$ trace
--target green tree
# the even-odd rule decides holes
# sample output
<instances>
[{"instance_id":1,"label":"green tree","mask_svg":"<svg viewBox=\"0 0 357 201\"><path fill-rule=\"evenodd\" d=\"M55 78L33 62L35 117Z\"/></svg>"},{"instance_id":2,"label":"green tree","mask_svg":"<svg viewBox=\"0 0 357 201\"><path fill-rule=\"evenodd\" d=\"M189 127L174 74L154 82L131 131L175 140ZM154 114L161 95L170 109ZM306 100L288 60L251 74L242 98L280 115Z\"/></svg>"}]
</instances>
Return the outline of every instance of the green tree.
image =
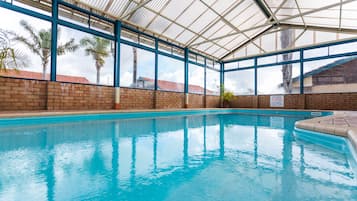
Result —
<instances>
[{"instance_id":1,"label":"green tree","mask_svg":"<svg viewBox=\"0 0 357 201\"><path fill-rule=\"evenodd\" d=\"M26 20L21 20L20 23L22 27L26 30L29 35L29 37L22 36L15 33L13 33L14 37L13 40L18 41L22 43L27 47L34 53L40 57L42 64L43 71L42 75L42 79L46 79L46 72L49 61L51 54L51 29L36 31ZM64 44L58 44L57 49L57 56L63 55L68 52L73 52L77 50L78 46L75 42L74 38L72 38ZM60 29L58 29L58 39L60 36Z\"/></svg>"},{"instance_id":2,"label":"green tree","mask_svg":"<svg viewBox=\"0 0 357 201\"><path fill-rule=\"evenodd\" d=\"M93 38L84 37L86 38L81 39L80 44L83 47L85 47L85 52L87 56L91 55L95 61L96 71L97 69L97 74L96 83L99 84L100 82L100 71L103 66L104 66L105 62L105 58L109 56L110 54L110 41L106 39L96 36L91 37Z\"/></svg>"}]
</instances>

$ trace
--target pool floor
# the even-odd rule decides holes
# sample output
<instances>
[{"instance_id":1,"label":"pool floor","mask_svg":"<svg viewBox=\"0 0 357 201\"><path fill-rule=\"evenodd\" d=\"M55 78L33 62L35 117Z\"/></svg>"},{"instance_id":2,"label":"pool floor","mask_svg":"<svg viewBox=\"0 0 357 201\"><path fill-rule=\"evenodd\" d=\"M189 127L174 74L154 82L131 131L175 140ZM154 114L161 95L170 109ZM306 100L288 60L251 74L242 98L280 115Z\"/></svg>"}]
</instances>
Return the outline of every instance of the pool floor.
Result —
<instances>
[{"instance_id":1,"label":"pool floor","mask_svg":"<svg viewBox=\"0 0 357 201\"><path fill-rule=\"evenodd\" d=\"M315 139L311 136L293 129L295 121L307 118L306 116L252 115L232 114L176 116L155 118L94 120L45 124L18 125L0 127L0 200L50 200L156 200L228 201L232 200L276 201L357 200L357 166L345 138L320 137Z\"/></svg>"}]
</instances>

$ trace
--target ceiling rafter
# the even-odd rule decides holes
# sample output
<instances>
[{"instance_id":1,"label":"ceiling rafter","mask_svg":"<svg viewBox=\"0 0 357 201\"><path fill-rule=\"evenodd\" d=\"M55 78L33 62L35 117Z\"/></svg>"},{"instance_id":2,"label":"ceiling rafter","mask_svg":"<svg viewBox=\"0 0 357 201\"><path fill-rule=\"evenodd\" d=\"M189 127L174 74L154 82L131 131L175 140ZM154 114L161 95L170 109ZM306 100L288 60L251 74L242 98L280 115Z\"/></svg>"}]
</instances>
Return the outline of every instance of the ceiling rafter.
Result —
<instances>
[{"instance_id":1,"label":"ceiling rafter","mask_svg":"<svg viewBox=\"0 0 357 201\"><path fill-rule=\"evenodd\" d=\"M311 10L301 13L301 15L299 14L289 16L282 19L280 19L280 23L302 16L304 16L312 14L320 11L323 10L335 7L340 5L342 3L338 2L340 3L337 3L329 5L315 9ZM272 25L275 23L273 22L268 22L261 25L253 27L248 28L244 30L242 30L238 33L233 33L218 37L203 41L203 42L193 44L193 45L190 46L196 46L201 44L218 40L223 38L228 37L252 30ZM356 0L345 0L347 1L343 1L342 4L343 4L349 3L354 1Z\"/></svg>"},{"instance_id":2,"label":"ceiling rafter","mask_svg":"<svg viewBox=\"0 0 357 201\"><path fill-rule=\"evenodd\" d=\"M248 40L237 47L228 53L224 55L224 56L220 58L220 60L224 60L224 59L238 50L242 47L243 47L247 44L251 42L253 43L254 40L262 35L274 27L272 24L271 26L265 29L258 34Z\"/></svg>"},{"instance_id":3,"label":"ceiling rafter","mask_svg":"<svg viewBox=\"0 0 357 201\"><path fill-rule=\"evenodd\" d=\"M156 17L160 17L159 16L156 12L155 15L145 27L144 30L147 30L150 25L158 18ZM160 13L169 5L170 1L171 0L167 0L167 1L164 5L158 12L159 13Z\"/></svg>"},{"instance_id":4,"label":"ceiling rafter","mask_svg":"<svg viewBox=\"0 0 357 201\"><path fill-rule=\"evenodd\" d=\"M137 5L137 6L123 16L119 18L119 20L124 19L125 19L127 16L129 21L130 19L137 10L141 8L153 0L143 0L138 4Z\"/></svg>"},{"instance_id":5,"label":"ceiling rafter","mask_svg":"<svg viewBox=\"0 0 357 201\"><path fill-rule=\"evenodd\" d=\"M230 22L227 20L220 14L215 10L208 5L204 1L200 0L203 4L211 9L215 14L219 16L222 21L229 26L234 30L237 32L240 32L240 29L239 29ZM253 43L256 47L264 52L266 52L265 50L258 45L254 43ZM251 38L248 35L243 32L242 33L243 35L249 39Z\"/></svg>"},{"instance_id":6,"label":"ceiling rafter","mask_svg":"<svg viewBox=\"0 0 357 201\"><path fill-rule=\"evenodd\" d=\"M156 13L161 17L177 25L182 28L187 30L197 35L198 33L192 30L187 27L184 26L169 18L165 16L160 13L158 13L152 9L145 6L143 7L154 13ZM212 43L214 43L221 48L222 48L228 51L228 49L215 42ZM206 40L208 40L208 38L203 38ZM184 46L187 46L185 43ZM197 50L200 52L202 51ZM178 40L173 40L176 41ZM159 36L161 36L160 34ZM181 44L183 44L182 42Z\"/></svg>"},{"instance_id":7,"label":"ceiling rafter","mask_svg":"<svg viewBox=\"0 0 357 201\"><path fill-rule=\"evenodd\" d=\"M209 25L199 32L199 34L190 41L189 41L188 45L189 47L199 38L203 35L209 30L217 23L218 23L220 19L218 15ZM237 3L236 4L232 4L231 7L228 8L224 11L223 12L222 16L224 17L238 7L245 0L240 0L242 1L237 1Z\"/></svg>"},{"instance_id":8,"label":"ceiling rafter","mask_svg":"<svg viewBox=\"0 0 357 201\"><path fill-rule=\"evenodd\" d=\"M274 15L280 10L287 0L284 0L278 7L274 12ZM238 35L232 39L224 44L222 45L225 46L230 43L234 41L240 37L240 35ZM267 22L271 21L271 18L269 18L265 21ZM257 24L259 24L259 22L255 24L251 27L256 27ZM238 18L237 17L241 14L239 14L237 15L232 19ZM220 50L216 50L213 54L214 54L218 51ZM242 42L237 45L239 45L243 42L245 41L242 41ZM221 57L225 55L223 55L218 56ZM240 26L244 23L241 24L237 26ZM254 33L253 35L257 34L258 33ZM233 33L235 32L231 32L229 33ZM246 7L245 11L247 9ZM255 15L251 16L254 17L254 16ZM265 34L264 32L263 36ZM211 44L210 48L212 46ZM206 50L208 49L207 47ZM222 40L221 38L220 40Z\"/></svg>"},{"instance_id":9,"label":"ceiling rafter","mask_svg":"<svg viewBox=\"0 0 357 201\"><path fill-rule=\"evenodd\" d=\"M354 17L347 18L344 14L344 9L354 9L344 5L349 3L356 2L356 0L339 0L333 4L328 5L318 8L306 9L302 3L296 0L290 2L297 5L292 7L290 4L285 7L287 0L281 0L279 6L276 4L272 6L268 4L266 0L257 0L251 1L261 8L267 18L266 22L262 21L252 24L246 29L239 29L238 26L232 27L233 23L227 20L227 9L219 12L212 8L212 3L208 3L204 0L193 0L187 9L195 2L199 1L208 7L200 9L200 15L197 17L189 24L179 23L168 16L161 14L172 0L163 1L160 9L152 9L147 5L151 0L123 0L117 8L120 8L113 13L110 11L113 4L118 3L114 0L107 0L107 4L100 3L96 1L82 0L64 0L64 1L115 20L119 19L125 24L129 25L152 35L182 46L189 46L192 50L203 53L207 56L210 51L211 56L216 58L221 55L226 51L230 52L234 48L228 48L227 44L231 43L231 47L236 43L242 43L246 40L258 48L262 50L256 39L252 41L252 36L261 36L267 33L260 34L259 30L266 29L267 25L269 27L278 25L279 28L303 29L304 31L300 33L297 39L307 30L313 30L340 33L357 34L357 29L352 26L345 25L343 20L354 20ZM140 8L144 8L153 13L153 17L145 28L131 21L131 16L138 12ZM193 31L191 25L200 20L203 15L207 14L208 10L211 10L220 17L212 17L208 24L200 30ZM206 34L212 27L219 28L214 26L218 22L226 24L222 26L233 28L234 31L229 32L223 36L215 37L215 34ZM157 17L162 17L166 20L171 24L160 33L154 32L157 30L148 29ZM306 21L311 14L315 14L311 17L324 19L328 21L329 19L338 20L338 22L330 26L321 24L321 26L314 25ZM166 37L165 33L174 23L185 31L178 32L175 38ZM335 13L339 11L339 16L332 18L329 16L320 16L314 13L333 9ZM298 14L285 15L277 14L280 8L289 9L294 9ZM36 7L35 3L39 5L43 2L50 2L50 0L38 0L34 1L28 0L17 0L20 2L27 2L26 4ZM186 37L184 42L179 42L180 36L186 32L192 32L192 36ZM302 18L295 24L291 19ZM234 1L236 6L245 1L241 1ZM205 43L210 43L206 46L198 46ZM213 4L217 3L218 0L214 0ZM180 16L185 14L183 10ZM219 48L213 48L216 44ZM235 9L230 8L231 11Z\"/></svg>"}]
</instances>

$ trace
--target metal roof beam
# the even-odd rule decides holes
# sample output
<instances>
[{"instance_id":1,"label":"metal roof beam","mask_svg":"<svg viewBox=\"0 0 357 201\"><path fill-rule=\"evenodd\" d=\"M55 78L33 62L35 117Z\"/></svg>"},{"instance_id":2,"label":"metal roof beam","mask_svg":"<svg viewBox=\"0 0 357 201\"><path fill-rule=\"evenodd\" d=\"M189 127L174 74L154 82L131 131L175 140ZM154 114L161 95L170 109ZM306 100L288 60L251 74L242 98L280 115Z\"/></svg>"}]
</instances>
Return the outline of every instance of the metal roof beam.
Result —
<instances>
[{"instance_id":1,"label":"metal roof beam","mask_svg":"<svg viewBox=\"0 0 357 201\"><path fill-rule=\"evenodd\" d=\"M256 5L258 6L263 13L268 19L270 21L274 21L277 24L274 24L274 25L278 24L279 22L279 21L276 17L272 12L269 7L264 0L255 0Z\"/></svg>"},{"instance_id":2,"label":"metal roof beam","mask_svg":"<svg viewBox=\"0 0 357 201\"><path fill-rule=\"evenodd\" d=\"M125 16L120 17L120 21L122 19L124 19L129 16L130 16L129 19L131 18L131 17L136 11L144 6L150 2L152 1L150 0L144 0L146 1L142 1L138 4L137 5L136 7L124 15Z\"/></svg>"},{"instance_id":3,"label":"metal roof beam","mask_svg":"<svg viewBox=\"0 0 357 201\"><path fill-rule=\"evenodd\" d=\"M280 23L284 22L288 20L293 19L298 17L307 15L312 14L318 12L322 10L329 9L341 5L339 4L344 4L349 3L354 1L356 0L347 0L341 3L337 3L322 7L321 8L308 11L298 14L287 17L280 20ZM267 26L274 25L274 22L268 22L261 25L242 30L239 32L228 34L227 35L214 38L201 42L190 45L193 46L197 46L205 43L214 41L227 37L239 34L243 32L245 32L259 28Z\"/></svg>"},{"instance_id":4,"label":"metal roof beam","mask_svg":"<svg viewBox=\"0 0 357 201\"><path fill-rule=\"evenodd\" d=\"M227 20L219 13L208 5L207 3L202 0L200 0L202 4L203 3L206 6L217 15L218 15L223 22L229 26L234 30L237 32L241 32L246 38L250 39L250 35L249 37L246 33L240 31L240 29L239 29ZM253 43L256 47L264 52L267 52L263 49L258 45L253 42Z\"/></svg>"},{"instance_id":5,"label":"metal roof beam","mask_svg":"<svg viewBox=\"0 0 357 201\"><path fill-rule=\"evenodd\" d=\"M251 42L252 42L259 37L264 34L272 28L275 26L271 26L269 27L253 37L248 40L234 49L228 53L226 54L222 57L219 59L221 60L225 59L227 57L238 50L243 47L247 44Z\"/></svg>"},{"instance_id":6,"label":"metal roof beam","mask_svg":"<svg viewBox=\"0 0 357 201\"><path fill-rule=\"evenodd\" d=\"M294 29L304 29L317 31L332 32L342 32L348 34L357 34L357 30L355 29L341 29L337 27L335 28L329 27L325 27L305 25L292 24L286 23L281 23L280 26L283 27L288 27Z\"/></svg>"}]
</instances>

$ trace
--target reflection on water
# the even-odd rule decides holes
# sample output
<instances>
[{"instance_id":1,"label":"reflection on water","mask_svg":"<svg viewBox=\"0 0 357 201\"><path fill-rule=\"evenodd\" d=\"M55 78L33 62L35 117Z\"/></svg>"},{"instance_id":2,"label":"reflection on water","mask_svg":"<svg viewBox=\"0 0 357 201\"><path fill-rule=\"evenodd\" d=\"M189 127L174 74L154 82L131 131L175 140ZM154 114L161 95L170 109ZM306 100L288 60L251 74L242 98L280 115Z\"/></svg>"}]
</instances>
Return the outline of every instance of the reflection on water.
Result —
<instances>
[{"instance_id":1,"label":"reflection on water","mask_svg":"<svg viewBox=\"0 0 357 201\"><path fill-rule=\"evenodd\" d=\"M210 115L148 119L139 119L83 122L46 125L33 125L26 127L0 127L0 200L166 200L290 200L357 200L357 187L356 170L353 166L353 161L347 149L330 149L312 142L296 139L292 133L294 122L303 117L289 117L242 115Z\"/></svg>"}]
</instances>

